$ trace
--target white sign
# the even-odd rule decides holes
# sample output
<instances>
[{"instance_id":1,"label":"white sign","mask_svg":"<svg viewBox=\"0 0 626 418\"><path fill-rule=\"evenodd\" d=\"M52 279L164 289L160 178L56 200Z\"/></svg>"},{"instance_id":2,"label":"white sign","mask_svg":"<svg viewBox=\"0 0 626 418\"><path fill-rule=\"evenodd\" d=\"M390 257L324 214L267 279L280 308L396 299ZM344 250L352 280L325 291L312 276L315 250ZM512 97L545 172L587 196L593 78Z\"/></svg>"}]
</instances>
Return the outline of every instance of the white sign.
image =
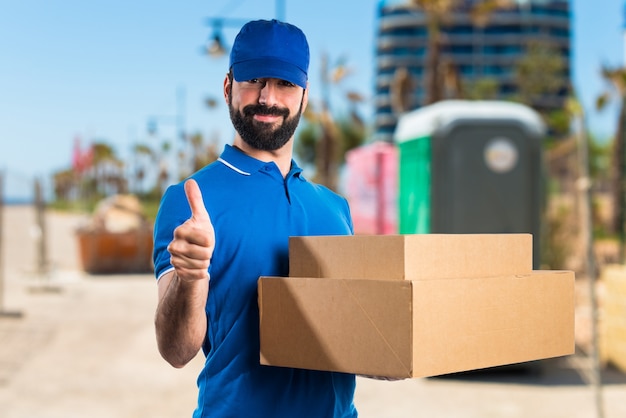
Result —
<instances>
[{"instance_id":1,"label":"white sign","mask_svg":"<svg viewBox=\"0 0 626 418\"><path fill-rule=\"evenodd\" d=\"M489 141L486 146L484 152L484 156L485 162L488 168L497 173L505 173L511 171L517 164L519 154L515 145L510 139L503 137L496 137Z\"/></svg>"}]
</instances>

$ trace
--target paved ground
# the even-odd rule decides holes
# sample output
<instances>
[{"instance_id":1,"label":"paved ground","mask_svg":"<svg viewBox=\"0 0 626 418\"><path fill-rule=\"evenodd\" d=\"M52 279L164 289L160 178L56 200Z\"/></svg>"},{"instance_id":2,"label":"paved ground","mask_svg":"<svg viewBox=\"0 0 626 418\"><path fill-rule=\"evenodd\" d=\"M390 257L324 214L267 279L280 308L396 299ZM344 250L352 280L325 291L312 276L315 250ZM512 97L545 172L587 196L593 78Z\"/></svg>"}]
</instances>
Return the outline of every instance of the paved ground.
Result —
<instances>
[{"instance_id":1,"label":"paved ground","mask_svg":"<svg viewBox=\"0 0 626 418\"><path fill-rule=\"evenodd\" d=\"M156 300L156 288L150 275L120 276L88 276L80 272L75 241L72 232L80 219L69 215L48 214L49 256L54 268L48 277L40 277L35 273L37 232L33 228L35 216L28 207L10 207L5 210L3 234L4 287L0 307L3 313L20 313L21 317L0 317L0 418L93 418L190 417L196 398L195 377L201 365L200 355L182 370L173 369L160 358L156 349L152 321ZM594 393L572 366L569 358L542 362L545 370L543 374L503 373L473 374L450 377L387 382L359 378L355 402L363 418L437 417L500 418L514 417L577 418L595 417ZM603 405L606 418L626 417L626 376L613 370L604 370Z\"/></svg>"}]
</instances>

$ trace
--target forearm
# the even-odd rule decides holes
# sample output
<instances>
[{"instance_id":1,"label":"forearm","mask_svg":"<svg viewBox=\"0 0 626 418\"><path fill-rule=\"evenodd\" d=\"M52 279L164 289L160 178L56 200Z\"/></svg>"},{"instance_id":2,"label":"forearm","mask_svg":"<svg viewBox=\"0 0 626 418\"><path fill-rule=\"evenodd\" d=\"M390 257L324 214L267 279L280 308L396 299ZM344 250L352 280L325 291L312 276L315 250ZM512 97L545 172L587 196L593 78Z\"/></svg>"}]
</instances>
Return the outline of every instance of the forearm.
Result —
<instances>
[{"instance_id":1,"label":"forearm","mask_svg":"<svg viewBox=\"0 0 626 418\"><path fill-rule=\"evenodd\" d=\"M202 346L206 335L207 323L205 308L208 291L209 282L208 278L203 280L186 281L182 280L173 272L159 279L159 301L156 312L155 323L157 342L159 350L163 358L173 366L178 368L182 367L195 357Z\"/></svg>"}]
</instances>

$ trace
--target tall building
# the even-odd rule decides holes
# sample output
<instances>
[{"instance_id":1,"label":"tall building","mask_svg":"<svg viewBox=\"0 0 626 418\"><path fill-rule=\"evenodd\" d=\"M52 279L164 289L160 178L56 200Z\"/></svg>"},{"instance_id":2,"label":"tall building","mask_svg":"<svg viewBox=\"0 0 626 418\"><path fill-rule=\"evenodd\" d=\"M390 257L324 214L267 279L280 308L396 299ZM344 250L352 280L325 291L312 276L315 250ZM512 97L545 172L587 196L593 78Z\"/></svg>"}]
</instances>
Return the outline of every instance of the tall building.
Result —
<instances>
[{"instance_id":1,"label":"tall building","mask_svg":"<svg viewBox=\"0 0 626 418\"><path fill-rule=\"evenodd\" d=\"M564 101L570 90L570 65L571 17L569 0L512 0L511 6L490 12L480 21L476 19L475 6L482 0L458 0L454 10L446 14L440 25L441 36L438 72L443 81L442 98L466 97L471 89L474 98L481 87L489 93L491 99L518 100L531 89L520 87L519 67L521 63L537 54L550 57L560 57L560 69L555 73L549 93L544 91L534 96L529 105L544 113L563 108ZM428 35L429 15L406 1L380 1L378 11L378 26L376 43L375 126L375 140L391 141L398 117L401 112L418 108L432 102L428 94Z\"/></svg>"}]
</instances>

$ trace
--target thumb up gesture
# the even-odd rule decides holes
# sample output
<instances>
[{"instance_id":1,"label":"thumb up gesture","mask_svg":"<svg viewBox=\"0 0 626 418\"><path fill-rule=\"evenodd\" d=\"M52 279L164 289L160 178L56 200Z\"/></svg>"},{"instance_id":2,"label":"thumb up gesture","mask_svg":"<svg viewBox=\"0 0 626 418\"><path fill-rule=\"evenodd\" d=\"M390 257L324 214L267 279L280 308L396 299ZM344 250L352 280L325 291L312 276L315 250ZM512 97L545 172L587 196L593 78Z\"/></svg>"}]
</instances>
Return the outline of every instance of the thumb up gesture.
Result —
<instances>
[{"instance_id":1,"label":"thumb up gesture","mask_svg":"<svg viewBox=\"0 0 626 418\"><path fill-rule=\"evenodd\" d=\"M214 229L209 215L204 204L201 192L196 181L190 179L185 182L184 187L186 196L191 209L191 217L174 230L174 237L168 247L171 256L170 261L180 279L186 281L208 279L208 270L213 252L215 241Z\"/></svg>"}]
</instances>

